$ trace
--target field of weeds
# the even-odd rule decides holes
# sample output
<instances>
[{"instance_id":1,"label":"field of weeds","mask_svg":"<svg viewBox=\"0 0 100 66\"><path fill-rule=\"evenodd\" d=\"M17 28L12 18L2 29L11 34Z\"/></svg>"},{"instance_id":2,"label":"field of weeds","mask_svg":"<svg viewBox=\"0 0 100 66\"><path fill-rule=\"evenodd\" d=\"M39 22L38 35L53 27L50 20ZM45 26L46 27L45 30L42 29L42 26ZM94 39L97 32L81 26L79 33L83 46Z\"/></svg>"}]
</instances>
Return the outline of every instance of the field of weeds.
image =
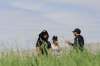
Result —
<instances>
[{"instance_id":1,"label":"field of weeds","mask_svg":"<svg viewBox=\"0 0 100 66\"><path fill-rule=\"evenodd\" d=\"M79 51L77 52L73 50L72 51L68 52L70 53L64 52L60 55L59 56L55 56L50 53L49 54L48 56L42 55L38 56L34 56L34 54L30 55L29 53L13 52L3 53L5 52L0 53L0 66L100 66L100 54L99 53L95 54L93 54L89 52L86 51L82 52Z\"/></svg>"}]
</instances>

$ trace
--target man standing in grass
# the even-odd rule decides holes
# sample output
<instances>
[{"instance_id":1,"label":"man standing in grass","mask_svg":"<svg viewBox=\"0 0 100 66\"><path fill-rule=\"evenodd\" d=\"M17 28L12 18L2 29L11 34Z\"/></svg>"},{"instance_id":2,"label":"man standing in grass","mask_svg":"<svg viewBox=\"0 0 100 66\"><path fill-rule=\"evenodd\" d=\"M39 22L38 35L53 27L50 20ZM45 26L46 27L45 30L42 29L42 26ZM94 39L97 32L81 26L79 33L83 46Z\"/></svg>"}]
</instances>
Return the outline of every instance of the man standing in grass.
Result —
<instances>
[{"instance_id":1,"label":"man standing in grass","mask_svg":"<svg viewBox=\"0 0 100 66\"><path fill-rule=\"evenodd\" d=\"M82 35L81 34L81 30L78 28L77 28L73 31L72 31L75 37L74 39L74 43L72 43L68 41L67 42L69 45L74 46L72 47L80 50L83 51L84 45L84 39Z\"/></svg>"}]
</instances>

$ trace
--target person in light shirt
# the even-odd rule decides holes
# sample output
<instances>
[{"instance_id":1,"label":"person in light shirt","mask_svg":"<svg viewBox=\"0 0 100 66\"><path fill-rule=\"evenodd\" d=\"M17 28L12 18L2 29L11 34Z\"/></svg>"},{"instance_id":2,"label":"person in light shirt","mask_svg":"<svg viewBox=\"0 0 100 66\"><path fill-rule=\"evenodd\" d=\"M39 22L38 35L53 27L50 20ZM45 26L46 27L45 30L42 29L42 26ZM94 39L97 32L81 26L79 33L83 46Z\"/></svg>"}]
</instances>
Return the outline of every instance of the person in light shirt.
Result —
<instances>
[{"instance_id":1,"label":"person in light shirt","mask_svg":"<svg viewBox=\"0 0 100 66\"><path fill-rule=\"evenodd\" d=\"M54 55L58 55L60 52L60 48L58 40L58 37L57 36L53 36L52 41L52 46L51 44L52 48L52 51Z\"/></svg>"}]
</instances>

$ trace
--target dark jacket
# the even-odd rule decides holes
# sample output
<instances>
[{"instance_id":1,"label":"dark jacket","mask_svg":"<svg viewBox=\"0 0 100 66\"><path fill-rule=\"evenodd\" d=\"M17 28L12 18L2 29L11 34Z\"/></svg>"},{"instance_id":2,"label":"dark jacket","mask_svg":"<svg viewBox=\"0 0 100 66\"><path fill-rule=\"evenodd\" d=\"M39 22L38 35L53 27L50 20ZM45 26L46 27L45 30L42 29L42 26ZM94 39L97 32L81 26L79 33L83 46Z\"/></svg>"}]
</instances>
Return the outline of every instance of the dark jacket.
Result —
<instances>
[{"instance_id":1,"label":"dark jacket","mask_svg":"<svg viewBox=\"0 0 100 66\"><path fill-rule=\"evenodd\" d=\"M76 46L80 45L78 46L83 48L84 44L84 40L83 36L79 35L80 36L76 36L74 39L74 45Z\"/></svg>"},{"instance_id":2,"label":"dark jacket","mask_svg":"<svg viewBox=\"0 0 100 66\"><path fill-rule=\"evenodd\" d=\"M79 35L74 38L74 43L71 45L75 48L80 48L78 49L83 50L84 46L84 40L83 36Z\"/></svg>"}]
</instances>

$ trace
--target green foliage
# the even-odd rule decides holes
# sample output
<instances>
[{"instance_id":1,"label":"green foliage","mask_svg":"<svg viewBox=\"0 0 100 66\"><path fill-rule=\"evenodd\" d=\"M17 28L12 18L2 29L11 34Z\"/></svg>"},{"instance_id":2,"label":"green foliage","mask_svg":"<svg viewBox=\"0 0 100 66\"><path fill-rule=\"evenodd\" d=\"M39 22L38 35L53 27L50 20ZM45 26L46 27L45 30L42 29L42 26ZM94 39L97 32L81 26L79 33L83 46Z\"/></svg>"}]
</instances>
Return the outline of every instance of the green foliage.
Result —
<instances>
[{"instance_id":1,"label":"green foliage","mask_svg":"<svg viewBox=\"0 0 100 66\"><path fill-rule=\"evenodd\" d=\"M78 51L71 51L70 53L62 52L64 53L59 56L54 56L51 54L47 55L49 56L44 55L46 56L40 55L42 56L33 56L35 55L31 56L32 55L28 56L30 55L28 54L25 55L23 52L22 54L18 53L11 52L9 53L1 53L0 56L0 66L100 66L100 54L96 54L96 55L90 53L86 51L82 52Z\"/></svg>"}]
</instances>

